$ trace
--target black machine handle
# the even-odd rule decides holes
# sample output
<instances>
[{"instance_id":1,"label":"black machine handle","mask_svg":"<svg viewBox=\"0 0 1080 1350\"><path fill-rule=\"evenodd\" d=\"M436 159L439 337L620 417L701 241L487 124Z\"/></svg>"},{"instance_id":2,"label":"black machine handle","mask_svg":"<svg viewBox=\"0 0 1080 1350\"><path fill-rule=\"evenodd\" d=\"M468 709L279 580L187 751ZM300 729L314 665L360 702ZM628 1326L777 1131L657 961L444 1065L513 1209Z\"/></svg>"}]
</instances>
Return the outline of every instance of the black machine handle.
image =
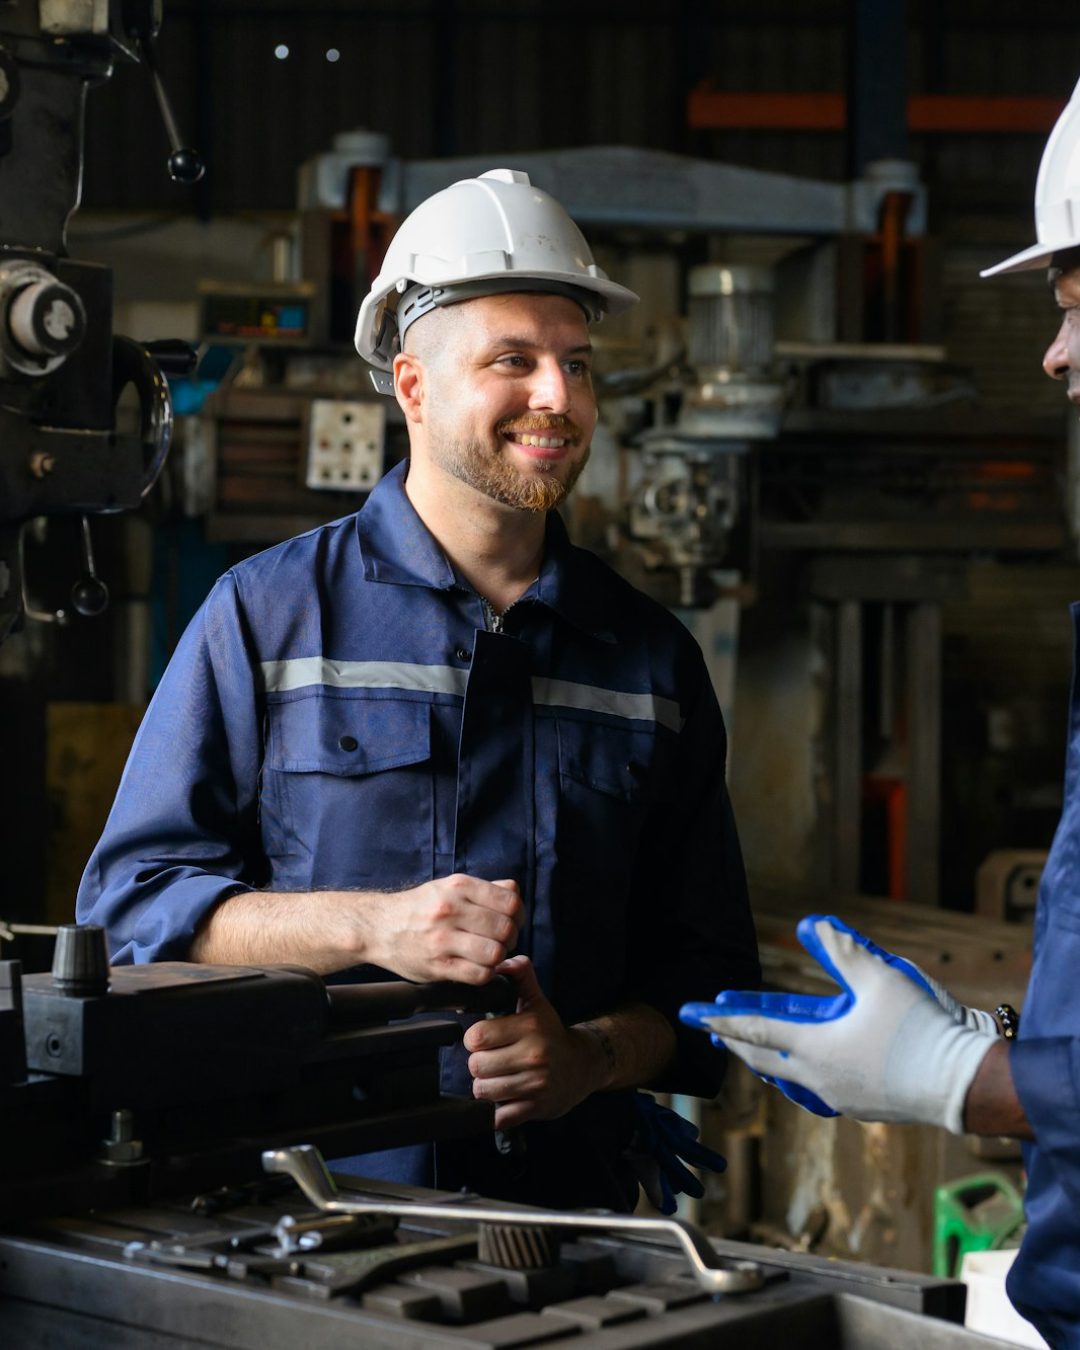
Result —
<instances>
[{"instance_id":1,"label":"black machine handle","mask_svg":"<svg viewBox=\"0 0 1080 1350\"><path fill-rule=\"evenodd\" d=\"M488 983L479 986L450 981L416 984L404 981L377 982L365 984L327 985L326 990L332 1024L355 1026L406 1018L421 1013L452 1011L481 1014L503 1014L515 1012L517 1002L517 986L509 976L495 974Z\"/></svg>"},{"instance_id":2,"label":"black machine handle","mask_svg":"<svg viewBox=\"0 0 1080 1350\"><path fill-rule=\"evenodd\" d=\"M190 185L199 181L205 173L205 164L196 150L184 144L166 91L160 75L153 38L149 32L143 30L133 34L138 50L150 75L171 150L167 163L170 176L175 182Z\"/></svg>"}]
</instances>

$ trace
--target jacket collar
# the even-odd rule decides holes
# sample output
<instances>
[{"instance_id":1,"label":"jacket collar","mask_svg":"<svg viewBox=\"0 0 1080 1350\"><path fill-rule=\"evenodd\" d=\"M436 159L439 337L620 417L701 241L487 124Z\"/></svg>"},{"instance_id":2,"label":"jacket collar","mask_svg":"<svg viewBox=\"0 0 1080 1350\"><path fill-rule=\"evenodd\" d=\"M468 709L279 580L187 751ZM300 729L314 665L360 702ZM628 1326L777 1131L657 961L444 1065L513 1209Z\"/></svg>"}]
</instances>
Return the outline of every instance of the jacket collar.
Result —
<instances>
[{"instance_id":1,"label":"jacket collar","mask_svg":"<svg viewBox=\"0 0 1080 1350\"><path fill-rule=\"evenodd\" d=\"M365 580L448 590L459 583L456 574L436 541L418 516L405 491L406 460L392 468L374 488L355 520Z\"/></svg>"},{"instance_id":2,"label":"jacket collar","mask_svg":"<svg viewBox=\"0 0 1080 1350\"><path fill-rule=\"evenodd\" d=\"M441 590L464 586L438 544L416 512L405 491L406 460L390 470L376 486L355 519L364 579L377 582L419 586ZM571 545L564 523L556 512L549 512L546 523L545 556L538 579L528 592L569 622L602 641L616 641L605 617L595 568L587 565L590 556Z\"/></svg>"}]
</instances>

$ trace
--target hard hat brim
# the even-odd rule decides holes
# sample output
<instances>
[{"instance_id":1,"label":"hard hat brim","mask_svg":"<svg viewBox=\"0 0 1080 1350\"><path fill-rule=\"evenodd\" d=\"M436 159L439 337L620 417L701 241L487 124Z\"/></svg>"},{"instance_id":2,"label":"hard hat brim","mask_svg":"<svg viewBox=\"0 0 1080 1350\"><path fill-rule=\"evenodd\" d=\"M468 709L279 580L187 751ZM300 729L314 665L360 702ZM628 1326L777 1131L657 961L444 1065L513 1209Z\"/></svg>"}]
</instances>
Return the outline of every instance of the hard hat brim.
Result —
<instances>
[{"instance_id":1,"label":"hard hat brim","mask_svg":"<svg viewBox=\"0 0 1080 1350\"><path fill-rule=\"evenodd\" d=\"M1038 243L1027 248L986 269L979 271L982 278L1009 273L1034 270L1044 266L1048 266L1054 254L1076 247L1080 242L1074 238L1052 244Z\"/></svg>"},{"instance_id":2,"label":"hard hat brim","mask_svg":"<svg viewBox=\"0 0 1080 1350\"><path fill-rule=\"evenodd\" d=\"M598 298L606 318L628 311L640 298L635 292L605 278L587 277L565 272L543 272L538 270L520 274L520 292L529 293L531 280L553 282ZM379 305L396 289L396 285L382 285L382 278L378 278L360 308L353 343L359 355L376 368L390 370L392 363L376 349L375 332ZM469 285L479 285L486 281L505 283L491 291L519 289L505 284L512 273L495 271L468 278ZM434 284L428 279L407 275L407 280L413 284Z\"/></svg>"}]
</instances>

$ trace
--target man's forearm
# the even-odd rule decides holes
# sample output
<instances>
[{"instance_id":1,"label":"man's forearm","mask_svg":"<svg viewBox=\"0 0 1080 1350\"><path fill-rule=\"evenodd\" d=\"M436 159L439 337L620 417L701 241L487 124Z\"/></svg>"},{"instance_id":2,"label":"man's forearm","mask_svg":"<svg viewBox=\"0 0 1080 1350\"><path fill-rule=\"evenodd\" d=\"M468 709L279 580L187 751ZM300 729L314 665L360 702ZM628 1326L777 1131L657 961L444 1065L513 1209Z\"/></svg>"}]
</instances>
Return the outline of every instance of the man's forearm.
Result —
<instances>
[{"instance_id":1,"label":"man's forearm","mask_svg":"<svg viewBox=\"0 0 1080 1350\"><path fill-rule=\"evenodd\" d=\"M646 1004L628 1004L612 1012L572 1026L570 1030L578 1034L592 1049L594 1092L644 1086L660 1076L674 1055L676 1044L673 1028L658 1010Z\"/></svg>"},{"instance_id":2,"label":"man's forearm","mask_svg":"<svg viewBox=\"0 0 1080 1350\"><path fill-rule=\"evenodd\" d=\"M1034 1135L1016 1091L1010 1068L1008 1043L1003 1040L993 1044L984 1057L968 1090L964 1112L964 1127L970 1133L987 1136L1000 1136L1028 1140L1033 1139Z\"/></svg>"},{"instance_id":3,"label":"man's forearm","mask_svg":"<svg viewBox=\"0 0 1080 1350\"><path fill-rule=\"evenodd\" d=\"M219 903L198 926L188 954L192 962L227 965L253 965L292 964L301 965L325 975L364 962L362 910L371 899L370 893L337 891L284 893L255 891L240 893Z\"/></svg>"},{"instance_id":4,"label":"man's forearm","mask_svg":"<svg viewBox=\"0 0 1080 1350\"><path fill-rule=\"evenodd\" d=\"M522 917L521 893L514 881L493 882L457 873L399 891L244 892L221 902L198 927L189 952L192 961L222 964L298 963L324 975L366 962L382 967L417 983L447 979L474 984L484 984L515 944Z\"/></svg>"}]
</instances>

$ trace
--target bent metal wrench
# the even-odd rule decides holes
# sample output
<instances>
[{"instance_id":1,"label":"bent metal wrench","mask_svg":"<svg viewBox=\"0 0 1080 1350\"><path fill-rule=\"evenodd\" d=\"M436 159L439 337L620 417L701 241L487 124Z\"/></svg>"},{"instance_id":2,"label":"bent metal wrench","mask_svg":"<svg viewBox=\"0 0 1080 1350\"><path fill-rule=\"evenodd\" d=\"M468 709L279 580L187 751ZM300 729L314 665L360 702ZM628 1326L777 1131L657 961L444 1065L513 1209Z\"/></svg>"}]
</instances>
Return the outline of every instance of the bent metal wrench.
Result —
<instances>
[{"instance_id":1,"label":"bent metal wrench","mask_svg":"<svg viewBox=\"0 0 1080 1350\"><path fill-rule=\"evenodd\" d=\"M750 1292L764 1285L764 1272L757 1262L722 1258L696 1226L675 1218L626 1215L605 1211L557 1211L531 1208L512 1209L484 1203L452 1204L342 1198L318 1149L308 1144L264 1151L261 1158L265 1172L289 1175L312 1204L325 1213L348 1215L394 1215L404 1218L434 1219L531 1228L548 1227L577 1231L624 1232L644 1237L674 1237L683 1250L700 1288L711 1296Z\"/></svg>"}]
</instances>

